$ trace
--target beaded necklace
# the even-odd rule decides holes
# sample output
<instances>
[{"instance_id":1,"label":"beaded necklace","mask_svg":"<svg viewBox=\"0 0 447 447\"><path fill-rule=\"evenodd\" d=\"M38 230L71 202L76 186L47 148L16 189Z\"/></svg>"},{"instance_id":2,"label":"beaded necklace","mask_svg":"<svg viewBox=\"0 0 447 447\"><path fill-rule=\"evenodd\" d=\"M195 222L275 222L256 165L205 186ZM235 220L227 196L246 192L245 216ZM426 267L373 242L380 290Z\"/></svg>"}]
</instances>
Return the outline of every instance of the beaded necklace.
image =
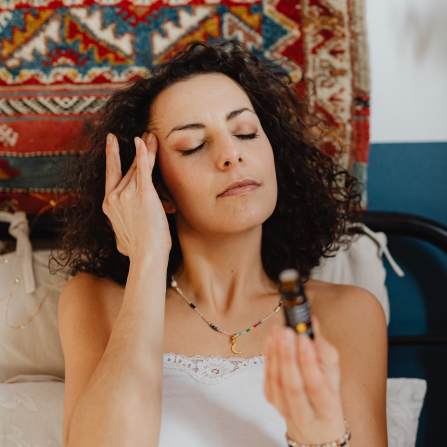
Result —
<instances>
[{"instance_id":1,"label":"beaded necklace","mask_svg":"<svg viewBox=\"0 0 447 447\"><path fill-rule=\"evenodd\" d=\"M279 303L279 304L275 310L268 316L244 331L236 334L232 334L227 332L220 329L208 320L196 307L192 302L190 302L179 288L177 282L172 274L171 287L177 291L189 304L191 308L197 311L201 317L212 329L216 331L231 336L231 349L233 353L238 354L242 353L242 351L236 351L235 347L236 345L235 340L237 337L242 335L257 327L258 326L280 310L282 303L282 296Z\"/></svg>"}]
</instances>

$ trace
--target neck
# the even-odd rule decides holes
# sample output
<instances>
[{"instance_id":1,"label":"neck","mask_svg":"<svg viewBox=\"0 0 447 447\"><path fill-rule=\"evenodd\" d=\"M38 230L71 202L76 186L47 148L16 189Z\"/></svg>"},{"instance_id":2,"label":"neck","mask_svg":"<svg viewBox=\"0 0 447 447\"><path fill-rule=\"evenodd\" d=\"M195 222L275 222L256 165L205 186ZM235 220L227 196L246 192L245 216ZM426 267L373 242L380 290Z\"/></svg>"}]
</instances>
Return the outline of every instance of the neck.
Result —
<instances>
[{"instance_id":1,"label":"neck","mask_svg":"<svg viewBox=\"0 0 447 447\"><path fill-rule=\"evenodd\" d=\"M187 298L203 311L217 312L222 315L259 302L260 295L268 298L278 294L278 287L266 274L262 266L261 251L262 225L241 233L220 235L207 235L199 234L192 229L178 228L178 234L183 256L183 263L175 274L175 278L180 288Z\"/></svg>"}]
</instances>

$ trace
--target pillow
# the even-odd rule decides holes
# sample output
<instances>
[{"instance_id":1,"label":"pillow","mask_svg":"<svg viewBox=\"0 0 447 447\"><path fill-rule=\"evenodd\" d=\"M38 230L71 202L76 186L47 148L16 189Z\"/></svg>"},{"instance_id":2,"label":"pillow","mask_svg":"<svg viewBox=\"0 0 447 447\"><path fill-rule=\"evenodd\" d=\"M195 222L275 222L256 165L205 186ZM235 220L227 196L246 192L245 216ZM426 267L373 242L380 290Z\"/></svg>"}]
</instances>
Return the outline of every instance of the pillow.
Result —
<instances>
[{"instance_id":1,"label":"pillow","mask_svg":"<svg viewBox=\"0 0 447 447\"><path fill-rule=\"evenodd\" d=\"M322 258L319 266L313 269L310 275L312 279L338 284L359 286L371 292L380 302L384 310L387 324L389 324L390 314L390 310L387 289L385 284L386 272L382 259L382 254L385 254L391 265L398 276L404 276L403 272L391 256L387 247L387 239L385 234L380 232L376 233L371 230L363 224L359 223L353 223L350 227L357 227L364 233L362 234L353 236L349 248L337 251L334 257L326 258Z\"/></svg>"},{"instance_id":2,"label":"pillow","mask_svg":"<svg viewBox=\"0 0 447 447\"><path fill-rule=\"evenodd\" d=\"M34 376L22 375L14 378L4 384L0 384L0 444L5 447L19 446L36 447L40 446L55 447L62 447L63 409L65 384L62 379L48 375L38 375Z\"/></svg>"},{"instance_id":3,"label":"pillow","mask_svg":"<svg viewBox=\"0 0 447 447\"><path fill-rule=\"evenodd\" d=\"M416 437L418 428L419 418L427 388L427 382L421 379L399 378L387 379L387 411L388 439L389 447L414 447L416 443Z\"/></svg>"},{"instance_id":4,"label":"pillow","mask_svg":"<svg viewBox=\"0 0 447 447\"><path fill-rule=\"evenodd\" d=\"M33 376L21 375L10 380L5 384L0 384L0 440L5 438L15 441L14 445L33 446L62 446L64 384L59 378L46 375ZM426 390L426 380L398 378L387 380L387 415L389 447L414 447L416 439L419 417Z\"/></svg>"},{"instance_id":5,"label":"pillow","mask_svg":"<svg viewBox=\"0 0 447 447\"><path fill-rule=\"evenodd\" d=\"M51 275L48 268L50 250L29 252L32 259L28 265L32 265L32 282L36 285L33 293L26 293L24 289L24 282L23 258L15 252L3 255L0 259L0 313L0 383L19 374L48 374L63 378L65 365L58 327L58 300L66 279L62 273ZM37 311L46 293L57 283L63 283L52 289L43 303L42 308L32 320L21 329L11 328L25 324ZM8 313L6 322L6 313L9 297L16 278L20 279L17 286L9 301ZM29 275L29 271L25 269L25 274Z\"/></svg>"}]
</instances>

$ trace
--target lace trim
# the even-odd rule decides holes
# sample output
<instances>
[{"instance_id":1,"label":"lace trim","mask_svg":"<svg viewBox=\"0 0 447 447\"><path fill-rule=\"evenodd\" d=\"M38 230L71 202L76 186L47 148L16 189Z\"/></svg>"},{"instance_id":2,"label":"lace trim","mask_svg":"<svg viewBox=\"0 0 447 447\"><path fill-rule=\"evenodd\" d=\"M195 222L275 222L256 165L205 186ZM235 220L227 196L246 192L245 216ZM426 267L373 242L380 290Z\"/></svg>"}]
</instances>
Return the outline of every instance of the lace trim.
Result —
<instances>
[{"instance_id":1,"label":"lace trim","mask_svg":"<svg viewBox=\"0 0 447 447\"><path fill-rule=\"evenodd\" d=\"M167 369L173 369L183 371L187 373L197 381L201 383L209 385L221 383L240 374L256 368L264 366L265 359L264 355L256 356L246 359L234 357L228 358L224 358L217 356L206 357L198 355L191 357L187 357L180 354L163 353L163 366Z\"/></svg>"}]
</instances>

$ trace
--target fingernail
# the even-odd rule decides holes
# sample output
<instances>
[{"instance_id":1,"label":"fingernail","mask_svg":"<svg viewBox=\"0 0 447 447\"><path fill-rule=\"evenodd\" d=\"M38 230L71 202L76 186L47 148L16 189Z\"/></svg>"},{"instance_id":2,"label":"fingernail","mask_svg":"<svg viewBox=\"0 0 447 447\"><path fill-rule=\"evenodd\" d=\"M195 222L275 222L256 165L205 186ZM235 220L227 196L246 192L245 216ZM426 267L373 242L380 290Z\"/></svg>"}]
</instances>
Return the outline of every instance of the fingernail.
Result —
<instances>
[{"instance_id":1,"label":"fingernail","mask_svg":"<svg viewBox=\"0 0 447 447\"><path fill-rule=\"evenodd\" d=\"M113 135L114 134L110 133L107 136L107 144L111 144L113 140Z\"/></svg>"},{"instance_id":2,"label":"fingernail","mask_svg":"<svg viewBox=\"0 0 447 447\"><path fill-rule=\"evenodd\" d=\"M138 148L140 144L140 140L139 137L135 137L135 140L134 138L136 148Z\"/></svg>"}]
</instances>

